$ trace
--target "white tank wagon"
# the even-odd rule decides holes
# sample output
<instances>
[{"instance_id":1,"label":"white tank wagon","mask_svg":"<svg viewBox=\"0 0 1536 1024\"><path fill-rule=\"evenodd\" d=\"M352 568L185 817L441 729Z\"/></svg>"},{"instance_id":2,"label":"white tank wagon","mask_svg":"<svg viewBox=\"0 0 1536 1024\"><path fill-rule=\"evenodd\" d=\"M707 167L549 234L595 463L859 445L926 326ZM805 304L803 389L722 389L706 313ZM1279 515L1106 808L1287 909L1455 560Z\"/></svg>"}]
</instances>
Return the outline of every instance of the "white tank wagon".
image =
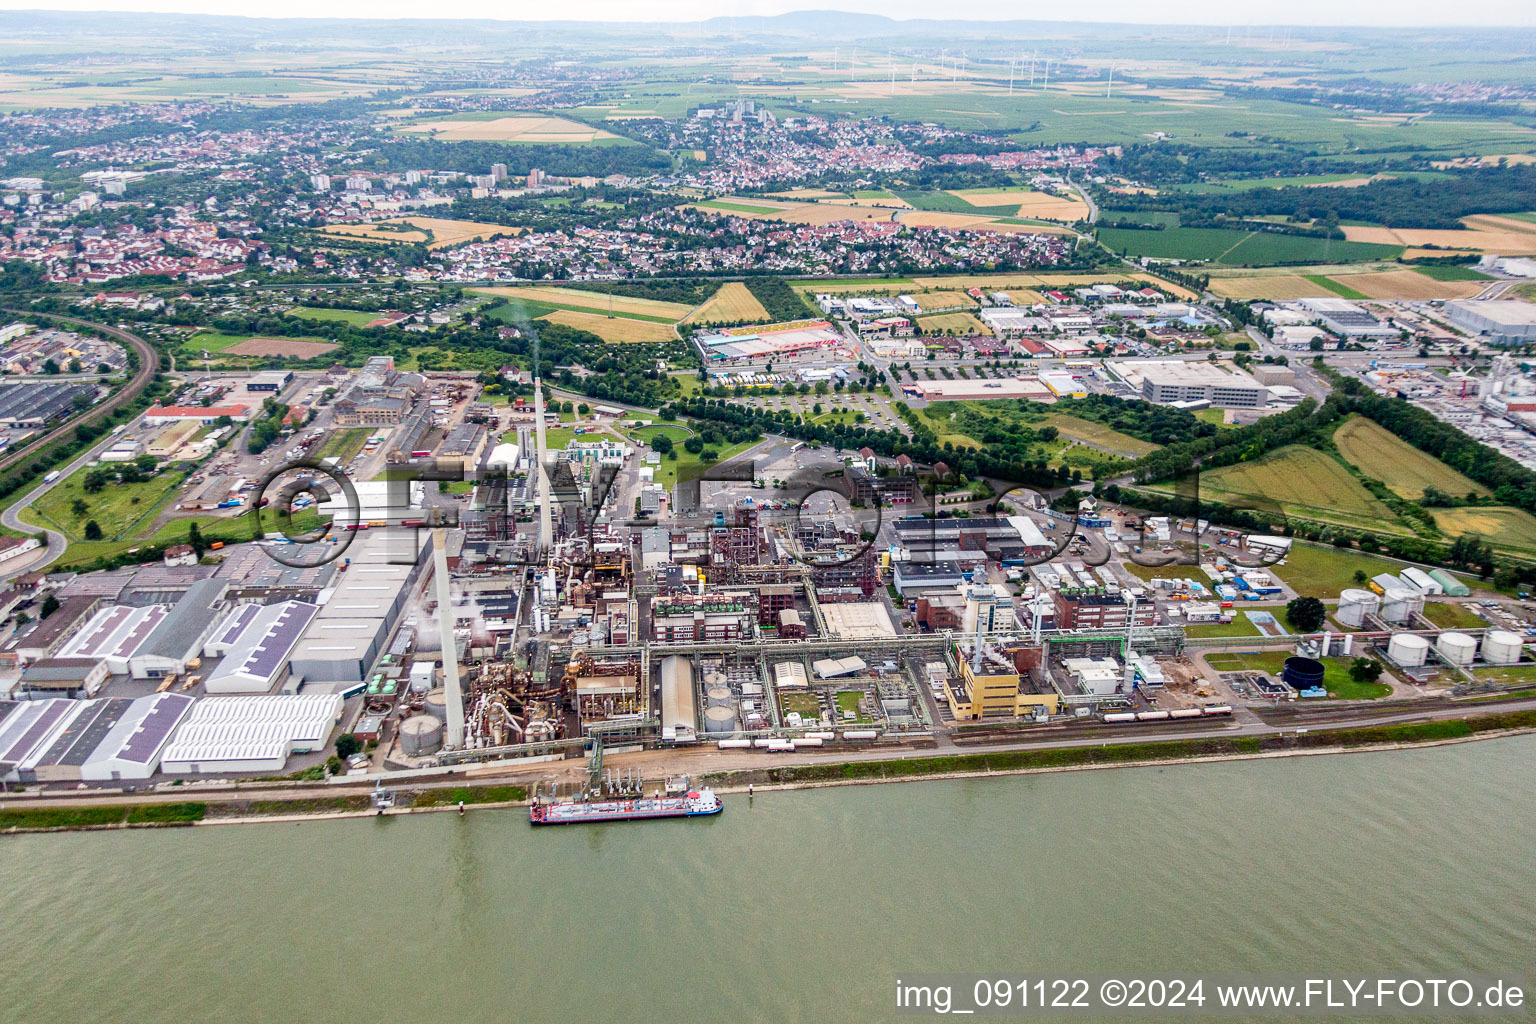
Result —
<instances>
[{"instance_id":1,"label":"white tank wagon","mask_svg":"<svg viewBox=\"0 0 1536 1024\"><path fill-rule=\"evenodd\" d=\"M1484 636L1482 651L1485 662L1491 665L1512 665L1519 662L1523 651L1524 641L1518 634L1504 630L1489 630Z\"/></svg>"},{"instance_id":2,"label":"white tank wagon","mask_svg":"<svg viewBox=\"0 0 1536 1024\"><path fill-rule=\"evenodd\" d=\"M1390 659L1397 664L1409 668L1423 666L1426 661L1430 644L1424 637L1409 633L1400 633L1394 635L1389 642L1387 652Z\"/></svg>"},{"instance_id":3,"label":"white tank wagon","mask_svg":"<svg viewBox=\"0 0 1536 1024\"><path fill-rule=\"evenodd\" d=\"M1436 643L1436 650L1447 662L1459 666L1470 665L1475 660L1478 650L1478 641L1468 634L1457 632L1448 632L1440 635Z\"/></svg>"},{"instance_id":4,"label":"white tank wagon","mask_svg":"<svg viewBox=\"0 0 1536 1024\"><path fill-rule=\"evenodd\" d=\"M1352 588L1341 591L1336 613L1337 620L1346 626L1357 629L1364 626L1366 617L1377 613L1380 607L1380 599L1373 591Z\"/></svg>"}]
</instances>

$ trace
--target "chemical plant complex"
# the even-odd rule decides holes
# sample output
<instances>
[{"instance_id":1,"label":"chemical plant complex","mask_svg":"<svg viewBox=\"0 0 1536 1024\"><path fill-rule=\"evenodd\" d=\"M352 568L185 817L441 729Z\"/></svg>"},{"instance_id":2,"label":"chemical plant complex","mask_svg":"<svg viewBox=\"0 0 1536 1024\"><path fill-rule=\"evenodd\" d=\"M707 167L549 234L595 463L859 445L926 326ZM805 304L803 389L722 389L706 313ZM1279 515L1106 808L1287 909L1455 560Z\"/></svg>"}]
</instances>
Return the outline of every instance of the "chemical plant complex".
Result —
<instances>
[{"instance_id":1,"label":"chemical plant complex","mask_svg":"<svg viewBox=\"0 0 1536 1024\"><path fill-rule=\"evenodd\" d=\"M263 468L217 454L199 476L230 481L230 513L264 523L252 541L169 547L160 563L85 573L14 573L9 613L24 617L1 655L9 699L0 703L0 768L8 785L54 790L335 774L380 784L496 767L568 795L633 794L643 779L802 760L1107 737L1276 732L1315 715L1344 721L1363 696L1443 712L1458 695L1489 689L1529 668L1531 624L1461 574L1400 563L1327 594L1313 629L1289 623L1324 550L1289 537L1252 534L1056 489L954 490L945 467L768 437L665 488L662 455L626 432L648 426L634 411L602 405L575 419L545 408L541 381L530 400L491 408L453 378L400 374L385 360L337 386L333 415L379 421L353 462L305 460L307 432L296 430L262 492L249 485ZM1245 407L1252 399L1198 362L1123 367L1156 402L1203 397ZM276 507L323 510L331 526L301 537L269 522ZM302 399L328 381L289 374L253 377L244 385ZM355 484L345 471L374 463L396 470ZM168 408L151 409L143 437L164 433ZM339 769L331 752L345 735L357 741ZM759 340L740 334L712 350L741 351Z\"/></svg>"}]
</instances>

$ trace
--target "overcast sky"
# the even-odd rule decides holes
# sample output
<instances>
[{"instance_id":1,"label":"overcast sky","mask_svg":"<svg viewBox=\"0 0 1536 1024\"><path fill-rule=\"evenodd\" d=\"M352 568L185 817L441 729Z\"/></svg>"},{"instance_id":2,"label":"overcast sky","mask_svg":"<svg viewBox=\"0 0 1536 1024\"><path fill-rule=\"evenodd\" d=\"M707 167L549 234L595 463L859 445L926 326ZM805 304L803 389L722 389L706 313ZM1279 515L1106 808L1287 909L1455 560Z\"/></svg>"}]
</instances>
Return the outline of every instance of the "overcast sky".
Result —
<instances>
[{"instance_id":1,"label":"overcast sky","mask_svg":"<svg viewBox=\"0 0 1536 1024\"><path fill-rule=\"evenodd\" d=\"M240 15L257 17L478 18L507 20L692 21L719 15L771 15L793 10L828 9L877 13L896 18L941 17L981 20L1018 19L1202 24L1377 25L1536 25L1536 4L1529 0L1488 0L1466 5L1438 0L1251 0L1245 4L1224 0L1109 0L1073 5L1019 3L1015 0L953 0L937 6L929 0L831 0L821 4L780 0L737 0L731 4L710 0L586 0L579 4L534 3L527 0L463 0L447 5L425 5L415 0L165 0L0 0L0 9L148 11Z\"/></svg>"}]
</instances>

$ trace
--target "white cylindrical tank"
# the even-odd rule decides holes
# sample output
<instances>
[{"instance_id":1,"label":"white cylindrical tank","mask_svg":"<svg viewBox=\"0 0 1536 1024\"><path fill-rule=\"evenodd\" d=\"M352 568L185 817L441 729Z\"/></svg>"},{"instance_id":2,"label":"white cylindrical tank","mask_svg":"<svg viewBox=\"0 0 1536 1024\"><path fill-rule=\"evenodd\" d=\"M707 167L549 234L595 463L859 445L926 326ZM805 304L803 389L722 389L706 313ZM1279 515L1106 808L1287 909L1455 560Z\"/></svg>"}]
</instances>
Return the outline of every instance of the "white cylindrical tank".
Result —
<instances>
[{"instance_id":1,"label":"white cylindrical tank","mask_svg":"<svg viewBox=\"0 0 1536 1024\"><path fill-rule=\"evenodd\" d=\"M713 706L706 708L704 715L704 728L706 733L713 734L731 733L735 731L736 716L733 708L722 706Z\"/></svg>"},{"instance_id":2,"label":"white cylindrical tank","mask_svg":"<svg viewBox=\"0 0 1536 1024\"><path fill-rule=\"evenodd\" d=\"M1406 667L1418 667L1425 663L1429 646L1428 640L1415 634L1403 633L1392 636L1388 646L1388 656L1396 663Z\"/></svg>"},{"instance_id":3,"label":"white cylindrical tank","mask_svg":"<svg viewBox=\"0 0 1536 1024\"><path fill-rule=\"evenodd\" d=\"M1400 587L1393 587L1387 589L1382 599L1379 612L1381 619L1390 624L1402 624L1408 622L1414 610L1414 603L1416 598L1422 607L1422 598L1416 590Z\"/></svg>"},{"instance_id":4,"label":"white cylindrical tank","mask_svg":"<svg viewBox=\"0 0 1536 1024\"><path fill-rule=\"evenodd\" d=\"M1457 632L1448 632L1440 635L1436 645L1439 654L1449 662L1456 665L1470 665L1475 659L1478 648L1478 641L1470 635Z\"/></svg>"},{"instance_id":5,"label":"white cylindrical tank","mask_svg":"<svg viewBox=\"0 0 1536 1024\"><path fill-rule=\"evenodd\" d=\"M438 688L429 692L425 699L425 709L427 713L442 722L447 722L446 690L442 688Z\"/></svg>"},{"instance_id":6,"label":"white cylindrical tank","mask_svg":"<svg viewBox=\"0 0 1536 1024\"><path fill-rule=\"evenodd\" d=\"M706 690L706 705L710 707L728 706L733 703L732 693L727 686L712 686Z\"/></svg>"},{"instance_id":7,"label":"white cylindrical tank","mask_svg":"<svg viewBox=\"0 0 1536 1024\"><path fill-rule=\"evenodd\" d=\"M1520 659L1523 647L1522 638L1517 634L1503 630L1490 630L1485 634L1482 646L1483 659L1490 665L1515 665Z\"/></svg>"},{"instance_id":8,"label":"white cylindrical tank","mask_svg":"<svg viewBox=\"0 0 1536 1024\"><path fill-rule=\"evenodd\" d=\"M1336 616L1341 623L1351 628L1363 627L1366 616L1377 612L1380 606L1379 598L1374 592L1362 589L1344 589L1340 595Z\"/></svg>"},{"instance_id":9,"label":"white cylindrical tank","mask_svg":"<svg viewBox=\"0 0 1536 1024\"><path fill-rule=\"evenodd\" d=\"M420 714L407 719L401 723L399 730L402 751L405 755L415 757L430 755L441 749L443 738L443 722L437 718L427 714Z\"/></svg>"}]
</instances>

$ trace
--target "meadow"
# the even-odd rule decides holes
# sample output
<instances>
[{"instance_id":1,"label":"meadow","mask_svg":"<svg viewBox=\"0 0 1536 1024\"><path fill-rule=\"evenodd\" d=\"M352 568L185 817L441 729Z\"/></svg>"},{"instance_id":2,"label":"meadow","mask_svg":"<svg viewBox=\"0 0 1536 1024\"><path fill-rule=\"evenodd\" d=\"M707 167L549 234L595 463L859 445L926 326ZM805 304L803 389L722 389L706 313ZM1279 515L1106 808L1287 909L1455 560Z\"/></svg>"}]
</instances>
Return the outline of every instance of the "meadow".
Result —
<instances>
[{"instance_id":1,"label":"meadow","mask_svg":"<svg viewBox=\"0 0 1536 1024\"><path fill-rule=\"evenodd\" d=\"M1394 259L1401 254L1405 244L1379 244L1362 241L1348 241L1227 228L1168 228L1158 231L1103 227L1098 229L1098 240L1113 251L1133 257L1203 261L1232 266L1265 266L1290 263Z\"/></svg>"},{"instance_id":2,"label":"meadow","mask_svg":"<svg viewBox=\"0 0 1536 1024\"><path fill-rule=\"evenodd\" d=\"M1293 444L1276 450L1254 460L1200 473L1200 497L1225 504L1249 503L1258 508L1281 508L1287 515L1381 532L1404 532L1392 511L1365 488L1344 467L1326 454Z\"/></svg>"},{"instance_id":3,"label":"meadow","mask_svg":"<svg viewBox=\"0 0 1536 1024\"><path fill-rule=\"evenodd\" d=\"M1536 556L1536 518L1523 510L1501 506L1481 507L1436 508L1431 510L1437 526L1448 537L1475 534L1496 548L1527 557Z\"/></svg>"}]
</instances>

